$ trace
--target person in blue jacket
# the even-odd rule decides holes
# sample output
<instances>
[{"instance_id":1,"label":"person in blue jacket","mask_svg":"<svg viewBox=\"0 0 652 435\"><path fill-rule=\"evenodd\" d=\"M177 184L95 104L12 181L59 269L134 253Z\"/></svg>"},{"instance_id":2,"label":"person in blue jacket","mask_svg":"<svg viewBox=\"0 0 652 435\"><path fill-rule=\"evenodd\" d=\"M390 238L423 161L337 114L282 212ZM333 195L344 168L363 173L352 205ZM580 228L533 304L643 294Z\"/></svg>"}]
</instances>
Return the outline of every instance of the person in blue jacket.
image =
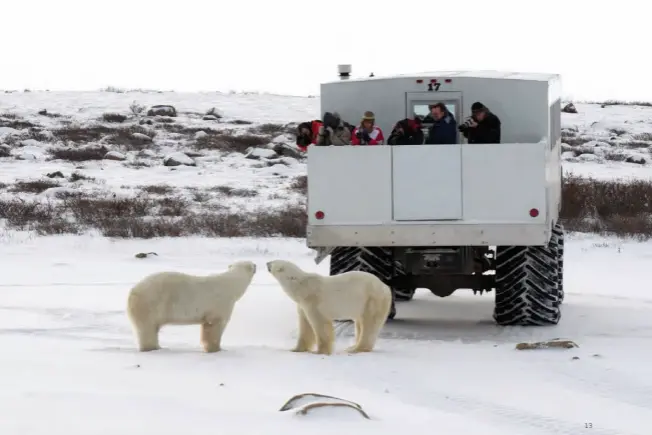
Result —
<instances>
[{"instance_id":1,"label":"person in blue jacket","mask_svg":"<svg viewBox=\"0 0 652 435\"><path fill-rule=\"evenodd\" d=\"M427 118L428 122L432 118L433 125L430 129L425 141L425 144L457 144L457 123L452 113L451 114L443 103L439 103L429 106L431 113Z\"/></svg>"}]
</instances>

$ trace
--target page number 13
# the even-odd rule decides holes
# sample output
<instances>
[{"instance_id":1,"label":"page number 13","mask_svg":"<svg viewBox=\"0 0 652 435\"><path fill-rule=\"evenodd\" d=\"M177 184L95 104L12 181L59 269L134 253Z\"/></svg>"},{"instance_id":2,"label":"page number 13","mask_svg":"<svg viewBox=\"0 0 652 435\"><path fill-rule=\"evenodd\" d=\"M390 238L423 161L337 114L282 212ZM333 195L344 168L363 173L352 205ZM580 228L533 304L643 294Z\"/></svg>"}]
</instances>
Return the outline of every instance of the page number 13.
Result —
<instances>
[{"instance_id":1,"label":"page number 13","mask_svg":"<svg viewBox=\"0 0 652 435\"><path fill-rule=\"evenodd\" d=\"M590 423L585 423L584 426L585 424L585 428L593 428L593 424L589 422Z\"/></svg>"}]
</instances>

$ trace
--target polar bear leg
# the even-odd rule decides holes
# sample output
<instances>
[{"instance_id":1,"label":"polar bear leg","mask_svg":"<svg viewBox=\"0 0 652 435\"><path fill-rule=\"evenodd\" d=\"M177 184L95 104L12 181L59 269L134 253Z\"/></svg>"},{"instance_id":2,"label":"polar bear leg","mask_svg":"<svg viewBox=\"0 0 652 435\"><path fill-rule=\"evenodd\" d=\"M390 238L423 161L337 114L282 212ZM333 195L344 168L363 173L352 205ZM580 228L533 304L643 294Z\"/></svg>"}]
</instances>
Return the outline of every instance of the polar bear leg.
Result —
<instances>
[{"instance_id":1,"label":"polar bear leg","mask_svg":"<svg viewBox=\"0 0 652 435\"><path fill-rule=\"evenodd\" d=\"M333 353L334 341L335 339L334 328L332 320L327 318L323 315L314 307L304 308L304 312L315 334L317 343L317 354L324 354L329 355Z\"/></svg>"},{"instance_id":2,"label":"polar bear leg","mask_svg":"<svg viewBox=\"0 0 652 435\"><path fill-rule=\"evenodd\" d=\"M217 352L221 350L221 339L225 325L223 321L219 319L216 319L209 322L204 322L201 326L201 343L204 351L208 353Z\"/></svg>"},{"instance_id":3,"label":"polar bear leg","mask_svg":"<svg viewBox=\"0 0 652 435\"><path fill-rule=\"evenodd\" d=\"M296 345L294 349L291 350L294 352L304 352L312 350L316 340L315 333L302 308L297 304L297 309L299 321L299 334Z\"/></svg>"},{"instance_id":4,"label":"polar bear leg","mask_svg":"<svg viewBox=\"0 0 652 435\"><path fill-rule=\"evenodd\" d=\"M160 328L158 325L147 324L146 322L134 322L134 329L136 330L136 334L138 342L139 351L143 352L147 352L156 350L160 349L158 337Z\"/></svg>"},{"instance_id":5,"label":"polar bear leg","mask_svg":"<svg viewBox=\"0 0 652 435\"><path fill-rule=\"evenodd\" d=\"M386 320L386 315L389 308L387 301L381 300L375 300L371 298L367 303L365 311L361 317L360 322L360 336L356 339L356 345L346 350L351 353L364 352L371 352L373 349L378 336Z\"/></svg>"}]
</instances>

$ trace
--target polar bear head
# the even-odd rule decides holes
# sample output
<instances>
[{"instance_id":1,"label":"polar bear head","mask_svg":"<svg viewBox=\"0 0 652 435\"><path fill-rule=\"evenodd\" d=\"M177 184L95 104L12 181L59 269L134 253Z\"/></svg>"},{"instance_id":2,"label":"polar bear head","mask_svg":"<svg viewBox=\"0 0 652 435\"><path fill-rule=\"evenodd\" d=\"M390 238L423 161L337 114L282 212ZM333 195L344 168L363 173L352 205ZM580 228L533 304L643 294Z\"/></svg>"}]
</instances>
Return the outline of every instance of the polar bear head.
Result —
<instances>
[{"instance_id":1,"label":"polar bear head","mask_svg":"<svg viewBox=\"0 0 652 435\"><path fill-rule=\"evenodd\" d=\"M233 263L228 266L228 270L237 272L241 273L243 272L247 275L253 276L256 272L256 264L250 261L239 261Z\"/></svg>"},{"instance_id":2,"label":"polar bear head","mask_svg":"<svg viewBox=\"0 0 652 435\"><path fill-rule=\"evenodd\" d=\"M297 266L293 263L289 261L283 260L274 260L267 263L267 270L276 278L299 277L305 273Z\"/></svg>"}]
</instances>

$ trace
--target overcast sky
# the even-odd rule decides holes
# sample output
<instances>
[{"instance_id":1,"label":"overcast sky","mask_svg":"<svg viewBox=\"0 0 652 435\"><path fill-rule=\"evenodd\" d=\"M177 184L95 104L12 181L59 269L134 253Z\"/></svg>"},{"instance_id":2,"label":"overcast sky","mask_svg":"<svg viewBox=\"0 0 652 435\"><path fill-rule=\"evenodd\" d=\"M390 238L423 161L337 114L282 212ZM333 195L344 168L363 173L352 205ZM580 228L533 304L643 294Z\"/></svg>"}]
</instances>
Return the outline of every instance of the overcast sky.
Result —
<instances>
[{"instance_id":1,"label":"overcast sky","mask_svg":"<svg viewBox=\"0 0 652 435\"><path fill-rule=\"evenodd\" d=\"M93 90L108 86L173 90L254 90L294 94L318 94L321 81L335 79L337 63L352 63L354 75L382 74L463 69L491 69L530 72L552 72L562 74L565 95L582 99L607 99L652 100L649 23L652 4L641 0L593 0L467 0L461 1L313 0L157 0L4 0L0 17L0 89Z\"/></svg>"}]
</instances>

